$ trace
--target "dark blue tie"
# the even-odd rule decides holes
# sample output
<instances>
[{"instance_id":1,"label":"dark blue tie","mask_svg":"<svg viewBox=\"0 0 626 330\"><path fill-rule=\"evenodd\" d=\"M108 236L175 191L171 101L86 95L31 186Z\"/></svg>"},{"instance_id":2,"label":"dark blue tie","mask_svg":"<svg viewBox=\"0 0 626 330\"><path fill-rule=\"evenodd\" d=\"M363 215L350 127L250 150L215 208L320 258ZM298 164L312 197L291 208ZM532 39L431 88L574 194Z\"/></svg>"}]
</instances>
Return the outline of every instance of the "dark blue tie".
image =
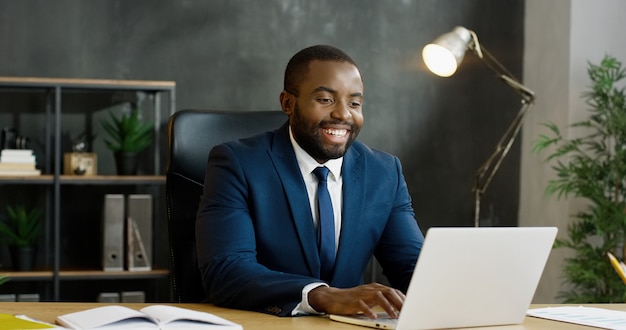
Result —
<instances>
[{"instance_id":1,"label":"dark blue tie","mask_svg":"<svg viewBox=\"0 0 626 330\"><path fill-rule=\"evenodd\" d=\"M318 167L312 172L318 179L318 202L319 218L317 236L317 240L321 266L321 279L329 281L331 276L335 258L335 230L333 209L331 199L327 187L327 177L330 170L326 167Z\"/></svg>"}]
</instances>

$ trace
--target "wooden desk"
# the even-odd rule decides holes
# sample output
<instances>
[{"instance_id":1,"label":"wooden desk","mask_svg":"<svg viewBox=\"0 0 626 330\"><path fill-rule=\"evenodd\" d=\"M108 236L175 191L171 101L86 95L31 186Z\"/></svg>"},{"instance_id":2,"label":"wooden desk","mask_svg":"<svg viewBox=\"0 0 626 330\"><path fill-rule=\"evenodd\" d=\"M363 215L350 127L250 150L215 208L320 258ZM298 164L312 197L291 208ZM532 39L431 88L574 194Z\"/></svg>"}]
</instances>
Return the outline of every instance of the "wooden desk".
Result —
<instances>
[{"instance_id":1,"label":"wooden desk","mask_svg":"<svg viewBox=\"0 0 626 330\"><path fill-rule=\"evenodd\" d=\"M350 329L355 330L368 328L345 324L333 321L324 316L311 316L282 318L260 313L227 309L205 304L168 304L195 310L208 312L242 325L245 330L266 329L273 329L277 330L286 329L304 330L319 329ZM82 310L105 305L97 303L68 303L46 302L0 302L0 313L17 314L24 314L39 320L53 323L56 316ZM532 317L526 317L522 325L498 326L471 329L505 329L509 330L520 329L530 330L535 329L551 329L556 330L563 329L597 329L589 327L540 319ZM600 304L592 306L616 310L626 311L626 304ZM133 308L138 309L151 304L119 304ZM557 305L532 305L531 308L537 308Z\"/></svg>"}]
</instances>

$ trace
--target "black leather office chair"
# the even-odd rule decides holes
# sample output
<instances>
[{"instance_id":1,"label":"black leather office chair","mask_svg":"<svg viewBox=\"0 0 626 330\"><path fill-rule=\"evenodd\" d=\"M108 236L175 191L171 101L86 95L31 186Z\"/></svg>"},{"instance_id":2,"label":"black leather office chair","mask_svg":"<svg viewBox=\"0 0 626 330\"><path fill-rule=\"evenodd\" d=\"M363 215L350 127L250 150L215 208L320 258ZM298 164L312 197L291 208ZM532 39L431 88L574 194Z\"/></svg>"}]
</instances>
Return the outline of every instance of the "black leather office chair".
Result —
<instances>
[{"instance_id":1,"label":"black leather office chair","mask_svg":"<svg viewBox=\"0 0 626 330\"><path fill-rule=\"evenodd\" d=\"M169 147L168 161L166 173L166 197L171 260L171 277L175 302L202 302L206 297L202 285L197 263L195 244L195 218L203 186L205 170L209 151L217 144L253 135L265 131L276 129L287 121L287 116L281 111L235 112L198 110L182 110L173 114L170 118L168 127Z\"/></svg>"}]
</instances>

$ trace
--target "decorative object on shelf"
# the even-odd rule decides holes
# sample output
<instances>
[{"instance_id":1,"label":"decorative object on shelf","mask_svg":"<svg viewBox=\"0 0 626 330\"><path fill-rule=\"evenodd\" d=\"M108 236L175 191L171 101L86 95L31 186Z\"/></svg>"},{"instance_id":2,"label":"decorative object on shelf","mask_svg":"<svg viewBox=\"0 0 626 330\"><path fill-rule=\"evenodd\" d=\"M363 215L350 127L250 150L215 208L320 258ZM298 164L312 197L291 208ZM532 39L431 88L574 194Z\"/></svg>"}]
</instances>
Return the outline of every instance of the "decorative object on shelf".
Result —
<instances>
[{"instance_id":1,"label":"decorative object on shelf","mask_svg":"<svg viewBox=\"0 0 626 330\"><path fill-rule=\"evenodd\" d=\"M111 140L105 140L107 147L114 152L117 171L119 175L136 175L138 168L138 154L151 145L152 141L153 127L152 123L145 123L140 120L140 109L135 106L131 108L130 114L123 114L118 117L113 112L109 112L111 122L101 121L102 126L109 135Z\"/></svg>"},{"instance_id":2,"label":"decorative object on shelf","mask_svg":"<svg viewBox=\"0 0 626 330\"><path fill-rule=\"evenodd\" d=\"M22 205L18 205L14 207L6 206L8 217L7 221L0 221L0 234L2 237L2 242L8 246L11 256L14 269L20 271L27 271L32 269L34 265L35 251L40 233L41 222L40 219L42 214L41 210L34 208L28 209Z\"/></svg>"},{"instance_id":3,"label":"decorative object on shelf","mask_svg":"<svg viewBox=\"0 0 626 330\"><path fill-rule=\"evenodd\" d=\"M0 145L1 149L15 149L16 147L16 143L15 141L17 133L16 133L15 129L6 127L2 129L2 131L0 141Z\"/></svg>"},{"instance_id":4,"label":"decorative object on shelf","mask_svg":"<svg viewBox=\"0 0 626 330\"><path fill-rule=\"evenodd\" d=\"M93 153L81 152L73 152L69 153L64 153L64 175L75 175L92 176L97 175L97 154Z\"/></svg>"},{"instance_id":5,"label":"decorative object on shelf","mask_svg":"<svg viewBox=\"0 0 626 330\"><path fill-rule=\"evenodd\" d=\"M0 145L1 149L26 149L30 148L30 139L26 137L19 135L16 129L6 127L2 129L2 133L0 139Z\"/></svg>"},{"instance_id":6,"label":"decorative object on shelf","mask_svg":"<svg viewBox=\"0 0 626 330\"><path fill-rule=\"evenodd\" d=\"M442 35L423 48L422 56L426 65L430 71L441 77L449 77L455 73L462 60L467 49L472 50L479 59L504 83L516 92L521 97L521 107L516 116L498 142L493 152L476 172L474 185L472 189L474 196L474 227L480 227L480 207L481 199L488 186L513 144L524 122L526 116L534 102L534 92L525 86L516 78L479 43L476 32L457 25L452 31Z\"/></svg>"},{"instance_id":7,"label":"decorative object on shelf","mask_svg":"<svg viewBox=\"0 0 626 330\"><path fill-rule=\"evenodd\" d=\"M567 303L596 303L623 302L626 296L626 287L607 259L607 251L622 260L626 254L626 94L622 81L626 76L626 70L622 68L622 62L607 54L598 66L589 62L587 72L591 81L590 90L583 95L590 110L587 118L569 125L572 130L563 135L554 123L545 123L550 133L541 135L534 145L535 152L547 151L548 155L546 161L552 163L557 176L547 184L546 191L549 195L556 194L560 198L570 196L585 199L586 209L574 215L575 220L568 224L567 236L557 239L555 247L566 247L575 253L567 258L563 266L565 290L558 294Z\"/></svg>"},{"instance_id":8,"label":"decorative object on shelf","mask_svg":"<svg viewBox=\"0 0 626 330\"><path fill-rule=\"evenodd\" d=\"M81 175L90 176L97 175L97 154L87 152L87 139L85 133L83 133L76 138L73 142L72 147L72 153L64 153L64 175Z\"/></svg>"}]
</instances>

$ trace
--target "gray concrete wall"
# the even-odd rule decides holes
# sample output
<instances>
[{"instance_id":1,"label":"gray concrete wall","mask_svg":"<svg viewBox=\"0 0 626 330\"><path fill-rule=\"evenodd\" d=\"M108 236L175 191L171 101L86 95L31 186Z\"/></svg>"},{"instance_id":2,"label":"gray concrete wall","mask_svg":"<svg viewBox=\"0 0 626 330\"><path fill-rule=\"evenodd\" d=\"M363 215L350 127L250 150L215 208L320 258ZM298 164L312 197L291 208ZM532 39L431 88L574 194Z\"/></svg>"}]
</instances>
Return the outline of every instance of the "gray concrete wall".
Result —
<instances>
[{"instance_id":1,"label":"gray concrete wall","mask_svg":"<svg viewBox=\"0 0 626 330\"><path fill-rule=\"evenodd\" d=\"M532 86L538 96L537 103L524 128L521 150L521 174L519 216L519 226L536 226L551 225L558 226L561 236L566 235L567 224L572 220L571 214L584 207L584 201L572 199L558 200L556 196L548 197L545 193L545 187L554 174L550 164L544 162L545 155L534 154L531 149L539 134L547 132L541 123L552 122L558 125L566 136L575 137L576 132L569 130L567 126L588 116L587 107L581 94L591 85L587 74L588 60L597 65L606 53L626 62L626 43L622 42L626 23L621 19L626 9L626 2L618 0L595 1L587 0L562 0L554 1L526 0L524 68L524 80L527 85ZM553 251L535 296L535 302L540 303L558 302L556 297L561 287L563 259L572 251L558 249Z\"/></svg>"},{"instance_id":2,"label":"gray concrete wall","mask_svg":"<svg viewBox=\"0 0 626 330\"><path fill-rule=\"evenodd\" d=\"M22 1L0 0L0 75L116 79L173 80L177 82L177 107L233 110L257 110L278 109L284 67L292 54L309 45L323 43L339 46L353 56L362 69L366 88L365 114L366 122L360 138L366 143L399 156L415 203L416 211L424 229L434 225L472 225L472 187L474 171L488 155L517 109L518 98L493 77L472 54L468 54L456 77L445 79L427 73L421 59L421 49L428 42L457 25L463 25L476 31L487 48L517 75L521 75L523 38L523 1L473 0L366 0L362 1L340 0L274 0L148 1L96 0ZM519 149L516 145L484 199L485 225L517 224ZM83 123L72 114L71 123ZM0 112L26 109L4 109Z\"/></svg>"},{"instance_id":3,"label":"gray concrete wall","mask_svg":"<svg viewBox=\"0 0 626 330\"><path fill-rule=\"evenodd\" d=\"M495 145L518 110L520 98L494 76L474 55L469 53L455 76L447 79L436 77L426 71L421 59L421 49L427 42L459 25L475 30L484 46L516 76L521 77L524 36L524 0L474 0L190 0L174 1L152 0L55 0L0 0L0 76L20 76L177 81L177 109L200 108L234 111L278 109L284 67L293 53L307 46L321 43L334 45L350 53L359 65L365 81L365 125L359 138L373 147L395 154L401 159L418 220L424 231L431 226L473 226L473 195L471 191L476 170L492 152ZM62 152L71 150L70 140L91 125L96 137L93 149L99 156L99 173L113 173L112 155L104 148L96 119L103 116L112 96L79 94L64 98ZM514 146L483 198L482 225L517 225L519 197L520 142ZM17 93L0 93L0 126L15 126L32 135L38 149L46 138L35 135L41 132L43 99Z\"/></svg>"}]
</instances>

